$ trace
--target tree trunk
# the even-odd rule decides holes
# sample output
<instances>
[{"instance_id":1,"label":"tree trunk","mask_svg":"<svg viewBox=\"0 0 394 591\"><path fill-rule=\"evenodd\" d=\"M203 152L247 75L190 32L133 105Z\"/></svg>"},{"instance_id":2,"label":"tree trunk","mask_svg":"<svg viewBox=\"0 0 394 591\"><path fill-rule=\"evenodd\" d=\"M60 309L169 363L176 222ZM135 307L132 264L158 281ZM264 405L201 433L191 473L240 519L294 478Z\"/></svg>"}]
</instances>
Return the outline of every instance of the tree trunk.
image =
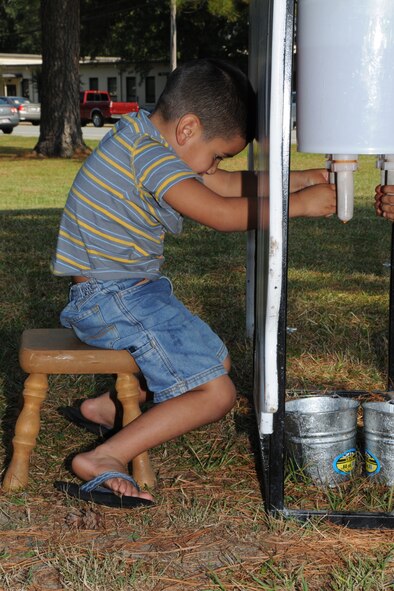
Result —
<instances>
[{"instance_id":1,"label":"tree trunk","mask_svg":"<svg viewBox=\"0 0 394 591\"><path fill-rule=\"evenodd\" d=\"M37 154L48 157L71 157L75 154L89 151L83 140L80 122L79 101L80 13L79 0L41 0L42 56L41 115L40 136L37 144L34 149Z\"/></svg>"}]
</instances>

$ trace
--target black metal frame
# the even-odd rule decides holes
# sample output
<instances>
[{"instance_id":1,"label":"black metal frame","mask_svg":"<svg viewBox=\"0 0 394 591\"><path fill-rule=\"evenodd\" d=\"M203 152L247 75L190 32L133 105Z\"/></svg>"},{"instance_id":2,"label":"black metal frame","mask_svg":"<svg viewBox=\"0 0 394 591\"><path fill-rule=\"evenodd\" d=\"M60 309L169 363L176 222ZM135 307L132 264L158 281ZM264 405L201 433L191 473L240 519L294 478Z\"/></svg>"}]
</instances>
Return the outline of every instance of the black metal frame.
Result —
<instances>
[{"instance_id":1,"label":"black metal frame","mask_svg":"<svg viewBox=\"0 0 394 591\"><path fill-rule=\"evenodd\" d=\"M394 529L394 513L375 512L338 512L290 509L285 506L284 499L285 448L284 433L286 384L286 337L287 285L287 253L288 231L288 192L284 191L283 202L283 240L282 263L283 279L281 295L280 317L278 328L278 341L277 360L279 387L279 408L274 417L274 431L272 435L265 435L260 438L262 473L262 483L265 506L268 513L304 521L315 517L353 528L376 529ZM388 379L389 389L394 389L394 226L393 228L391 250L390 318L389 323L389 358ZM285 77L292 77L292 64L289 60L289 47L292 54L294 19L294 0L288 0L288 13L286 21L286 46L283 57L285 61ZM290 166L289 135L289 128L284 122L282 140L282 162L283 180L288 180ZM275 0L266 0L267 16L272 15L273 7ZM257 290L255 300L256 305L261 295ZM255 338L255 344L261 343L261 338ZM290 105L287 105L288 109L283 112L290 112ZM256 248L256 258L258 255L258 242ZM270 50L266 58L270 60ZM255 355L255 359L259 359L259 355Z\"/></svg>"}]
</instances>

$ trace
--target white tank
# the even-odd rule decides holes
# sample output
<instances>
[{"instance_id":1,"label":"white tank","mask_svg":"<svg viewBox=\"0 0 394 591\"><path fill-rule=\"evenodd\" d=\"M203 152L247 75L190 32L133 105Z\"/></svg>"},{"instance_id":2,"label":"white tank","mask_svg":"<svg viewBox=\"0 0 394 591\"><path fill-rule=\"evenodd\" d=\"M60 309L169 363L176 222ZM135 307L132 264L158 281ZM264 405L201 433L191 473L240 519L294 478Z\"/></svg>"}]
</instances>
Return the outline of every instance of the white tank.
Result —
<instances>
[{"instance_id":1,"label":"white tank","mask_svg":"<svg viewBox=\"0 0 394 591\"><path fill-rule=\"evenodd\" d=\"M379 154L394 153L394 0L298 0L297 40L297 131L298 149L303 152L338 154Z\"/></svg>"},{"instance_id":2,"label":"white tank","mask_svg":"<svg viewBox=\"0 0 394 591\"><path fill-rule=\"evenodd\" d=\"M298 0L297 39L297 131L298 151L305 152L328 154L328 168L336 176L338 202L337 211L339 218L345 222L353 216L353 171L357 169L357 154L379 154L378 165L382 171L382 182L390 183L393 175L394 133L394 0Z\"/></svg>"}]
</instances>

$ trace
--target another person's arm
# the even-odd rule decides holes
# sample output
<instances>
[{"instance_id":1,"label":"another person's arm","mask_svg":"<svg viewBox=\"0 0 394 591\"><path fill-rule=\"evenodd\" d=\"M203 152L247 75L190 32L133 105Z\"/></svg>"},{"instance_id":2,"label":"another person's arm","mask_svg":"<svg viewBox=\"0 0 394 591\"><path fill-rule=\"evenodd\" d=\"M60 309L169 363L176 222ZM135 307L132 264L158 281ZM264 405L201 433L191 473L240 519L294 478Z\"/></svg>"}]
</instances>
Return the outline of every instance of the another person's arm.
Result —
<instances>
[{"instance_id":1,"label":"another person's arm","mask_svg":"<svg viewBox=\"0 0 394 591\"><path fill-rule=\"evenodd\" d=\"M394 185L378 185L375 190L375 208L376 214L389 220L394 222Z\"/></svg>"}]
</instances>

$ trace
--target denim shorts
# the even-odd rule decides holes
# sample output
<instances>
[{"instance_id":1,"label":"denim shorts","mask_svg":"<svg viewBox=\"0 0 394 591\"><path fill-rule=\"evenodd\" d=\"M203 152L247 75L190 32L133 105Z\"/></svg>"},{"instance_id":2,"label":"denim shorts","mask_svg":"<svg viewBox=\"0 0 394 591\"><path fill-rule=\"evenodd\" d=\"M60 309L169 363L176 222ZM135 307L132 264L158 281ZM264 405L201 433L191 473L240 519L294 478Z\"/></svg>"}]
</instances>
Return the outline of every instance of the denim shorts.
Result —
<instances>
[{"instance_id":1,"label":"denim shorts","mask_svg":"<svg viewBox=\"0 0 394 591\"><path fill-rule=\"evenodd\" d=\"M145 377L149 390L153 393L155 402L160 402L182 394L227 373L223 365L228 352L224 344L205 322L193 314L173 295L170 281L165 277L138 285L141 279L129 279L118 281L104 281L93 279L73 285L70 289L69 303L62 312L60 318L62 325L73 330L80 340L90 345L103 348L129 351Z\"/></svg>"}]
</instances>

